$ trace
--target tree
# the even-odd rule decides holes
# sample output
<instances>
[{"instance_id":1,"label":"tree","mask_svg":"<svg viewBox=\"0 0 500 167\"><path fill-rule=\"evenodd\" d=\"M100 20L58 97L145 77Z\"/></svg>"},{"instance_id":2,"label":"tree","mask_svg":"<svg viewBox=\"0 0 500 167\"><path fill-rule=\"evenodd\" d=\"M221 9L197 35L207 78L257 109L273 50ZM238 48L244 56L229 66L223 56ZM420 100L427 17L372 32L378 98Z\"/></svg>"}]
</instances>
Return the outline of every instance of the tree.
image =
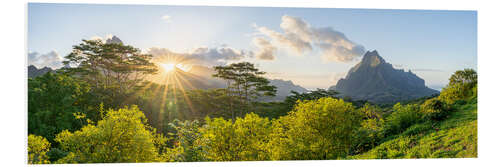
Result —
<instances>
[{"instance_id":1,"label":"tree","mask_svg":"<svg viewBox=\"0 0 500 167\"><path fill-rule=\"evenodd\" d=\"M463 69L465 70L460 70L455 72L449 79L449 84L447 85L464 84L476 84L477 82L477 74L475 70L471 69Z\"/></svg>"},{"instance_id":2,"label":"tree","mask_svg":"<svg viewBox=\"0 0 500 167\"><path fill-rule=\"evenodd\" d=\"M257 160L268 160L269 158L267 150L269 137L272 127L269 119L260 117L257 114L251 113L242 118L238 117L234 123L230 120L226 120L222 118L211 119L207 116L206 121L206 125L200 129L201 136L198 141L202 147L204 155L208 160L219 161L234 161Z\"/></svg>"},{"instance_id":3,"label":"tree","mask_svg":"<svg viewBox=\"0 0 500 167\"><path fill-rule=\"evenodd\" d=\"M401 133L409 127L421 121L423 115L421 111L420 113L420 106L416 104L400 105L402 104L398 103L393 106L393 112L388 116L386 118L384 126L384 131L385 136L389 136L389 135Z\"/></svg>"},{"instance_id":4,"label":"tree","mask_svg":"<svg viewBox=\"0 0 500 167\"><path fill-rule=\"evenodd\" d=\"M228 94L237 96L240 101L242 101L245 109L245 113L249 111L250 103L260 96L275 96L276 92L276 87L268 84L271 83L265 78L261 76L266 73L255 68L254 64L247 62L242 62L238 63L234 63L227 66L215 66L214 68L217 73L212 76L226 80L228 84ZM235 117L234 110L231 110L233 122ZM243 116L243 110L240 110L239 116ZM231 109L233 108L231 103Z\"/></svg>"},{"instance_id":5,"label":"tree","mask_svg":"<svg viewBox=\"0 0 500 167\"><path fill-rule=\"evenodd\" d=\"M48 159L49 158L46 154L49 150L51 144L43 137L30 134L28 137L28 164L45 164L50 163Z\"/></svg>"},{"instance_id":6,"label":"tree","mask_svg":"<svg viewBox=\"0 0 500 167\"><path fill-rule=\"evenodd\" d=\"M347 103L340 99L328 98L323 98L316 100L299 101L294 110L287 115L273 121L273 131L270 136L270 147L271 159L276 160L313 160L336 159L346 157L353 144L353 140L355 136L355 131L359 128L361 120L361 113L356 110L351 103Z\"/></svg>"},{"instance_id":7,"label":"tree","mask_svg":"<svg viewBox=\"0 0 500 167\"><path fill-rule=\"evenodd\" d=\"M330 97L335 98L335 97L338 93L337 91L331 90L320 89L318 88L317 90L309 92L302 93L298 93L298 92L292 90L291 93L291 95L287 96L284 102L288 104L289 110L292 110L295 105L297 101L314 100L316 100L325 97Z\"/></svg>"},{"instance_id":8,"label":"tree","mask_svg":"<svg viewBox=\"0 0 500 167\"><path fill-rule=\"evenodd\" d=\"M73 46L73 51L64 58L68 59L62 63L68 66L77 66L73 68L65 68L66 72L79 76L92 85L93 87L104 92L99 95L111 95L110 99L112 100L122 93L123 93L141 83L146 75L154 74L158 71L157 66L150 62L152 55L146 54L142 54L140 50L129 45L125 45L121 43L105 43L101 40L82 40L83 42L78 45ZM106 91L111 89L113 91Z\"/></svg>"},{"instance_id":9,"label":"tree","mask_svg":"<svg viewBox=\"0 0 500 167\"><path fill-rule=\"evenodd\" d=\"M383 118L381 114L381 109L366 102L365 105L358 109L362 116L361 127L355 132L354 143L350 152L352 154L358 154L366 151L376 146L379 141L383 138L383 128L384 122Z\"/></svg>"},{"instance_id":10,"label":"tree","mask_svg":"<svg viewBox=\"0 0 500 167\"><path fill-rule=\"evenodd\" d=\"M155 139L154 130L147 125L147 121L143 113L139 110L137 106L133 106L117 110L108 110L106 115L103 120L97 122L97 125L86 125L81 129L72 133L66 130L58 134L55 140L59 143L61 149L69 153L67 156L59 160L58 163L96 163L119 162L125 163L128 162L150 162L159 161L157 149L155 146Z\"/></svg>"},{"instance_id":11,"label":"tree","mask_svg":"<svg viewBox=\"0 0 500 167\"><path fill-rule=\"evenodd\" d=\"M89 95L90 88L88 84L72 77L62 74L47 73L34 79L28 79L28 133L43 136L52 142L56 134L64 130L75 131L87 123L84 120L78 119L74 115L85 115L95 121L99 115L95 110L96 107L89 101L92 99L90 93Z\"/></svg>"},{"instance_id":12,"label":"tree","mask_svg":"<svg viewBox=\"0 0 500 167\"><path fill-rule=\"evenodd\" d=\"M441 92L439 97L438 98L448 104L453 104L455 101L460 100L465 100L465 99L470 97L477 96L477 73L472 69L463 69L465 70L460 70L455 72L449 79L449 83L448 84Z\"/></svg>"}]
</instances>

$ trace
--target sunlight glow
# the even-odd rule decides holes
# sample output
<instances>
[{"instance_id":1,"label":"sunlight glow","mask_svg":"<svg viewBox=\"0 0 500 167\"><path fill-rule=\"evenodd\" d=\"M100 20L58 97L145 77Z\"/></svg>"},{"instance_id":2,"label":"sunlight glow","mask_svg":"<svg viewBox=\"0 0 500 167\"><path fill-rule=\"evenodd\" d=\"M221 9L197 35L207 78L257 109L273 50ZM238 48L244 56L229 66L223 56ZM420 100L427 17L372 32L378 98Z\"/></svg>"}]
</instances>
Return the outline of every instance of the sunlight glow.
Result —
<instances>
[{"instance_id":1,"label":"sunlight glow","mask_svg":"<svg viewBox=\"0 0 500 167\"><path fill-rule=\"evenodd\" d=\"M161 64L161 65L166 72L169 72L175 70L175 67L176 65L169 63L167 64Z\"/></svg>"},{"instance_id":2,"label":"sunlight glow","mask_svg":"<svg viewBox=\"0 0 500 167\"><path fill-rule=\"evenodd\" d=\"M160 64L163 69L167 72L175 71L175 70L179 69L183 71L187 72L191 69L190 68L189 66L178 63L179 64L169 63L163 63L165 64Z\"/></svg>"}]
</instances>

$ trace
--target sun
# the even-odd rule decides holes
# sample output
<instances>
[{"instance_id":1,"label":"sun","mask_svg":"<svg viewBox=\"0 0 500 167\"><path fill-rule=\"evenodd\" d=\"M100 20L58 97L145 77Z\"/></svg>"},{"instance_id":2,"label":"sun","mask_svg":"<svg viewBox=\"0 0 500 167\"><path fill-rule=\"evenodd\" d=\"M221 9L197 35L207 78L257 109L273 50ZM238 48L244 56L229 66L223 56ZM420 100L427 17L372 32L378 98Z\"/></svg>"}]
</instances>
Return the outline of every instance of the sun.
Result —
<instances>
[{"instance_id":1,"label":"sun","mask_svg":"<svg viewBox=\"0 0 500 167\"><path fill-rule=\"evenodd\" d=\"M176 65L171 63L166 63L168 64L161 64L161 65L166 72L170 72L174 70L175 70Z\"/></svg>"},{"instance_id":2,"label":"sun","mask_svg":"<svg viewBox=\"0 0 500 167\"><path fill-rule=\"evenodd\" d=\"M186 72L190 71L191 66L182 64L180 63L162 63L159 65L161 65L163 69L167 72L171 72L179 69Z\"/></svg>"}]
</instances>

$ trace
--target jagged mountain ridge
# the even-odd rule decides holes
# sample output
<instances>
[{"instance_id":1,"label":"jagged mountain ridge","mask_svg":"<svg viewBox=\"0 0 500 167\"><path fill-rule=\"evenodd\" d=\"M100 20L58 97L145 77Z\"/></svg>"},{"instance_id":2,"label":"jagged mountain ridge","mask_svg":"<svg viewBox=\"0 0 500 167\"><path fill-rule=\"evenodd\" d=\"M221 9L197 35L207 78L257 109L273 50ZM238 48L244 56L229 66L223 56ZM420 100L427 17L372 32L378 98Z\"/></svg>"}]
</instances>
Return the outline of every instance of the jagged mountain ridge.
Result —
<instances>
[{"instance_id":1,"label":"jagged mountain ridge","mask_svg":"<svg viewBox=\"0 0 500 167\"><path fill-rule=\"evenodd\" d=\"M364 56L361 62L351 68L345 78L340 79L334 87L336 91L340 92L344 96L349 96L358 100L365 100L377 103L388 103L406 100L409 100L421 97L433 95L440 92L429 88L425 85L425 81L410 71L406 72L401 69L394 69L392 64L388 63L380 56L376 50L372 51L368 51Z\"/></svg>"},{"instance_id":2,"label":"jagged mountain ridge","mask_svg":"<svg viewBox=\"0 0 500 167\"><path fill-rule=\"evenodd\" d=\"M28 78L34 78L38 76L42 75L48 72L53 72L54 70L52 68L46 67L38 69L38 68L33 65L29 65L28 68Z\"/></svg>"}]
</instances>

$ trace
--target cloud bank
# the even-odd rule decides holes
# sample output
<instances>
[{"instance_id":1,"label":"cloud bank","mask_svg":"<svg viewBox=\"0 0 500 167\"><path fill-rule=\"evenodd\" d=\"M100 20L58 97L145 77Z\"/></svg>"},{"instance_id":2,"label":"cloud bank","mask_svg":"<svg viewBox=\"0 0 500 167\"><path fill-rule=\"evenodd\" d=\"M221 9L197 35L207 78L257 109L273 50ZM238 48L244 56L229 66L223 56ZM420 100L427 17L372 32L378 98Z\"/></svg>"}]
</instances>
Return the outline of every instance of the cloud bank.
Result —
<instances>
[{"instance_id":1,"label":"cloud bank","mask_svg":"<svg viewBox=\"0 0 500 167\"><path fill-rule=\"evenodd\" d=\"M259 37L255 38L253 40L254 45L258 47L259 49L259 51L255 55L257 59L262 60L274 60L275 58L274 54L276 50L276 47L275 47L267 40L263 38Z\"/></svg>"},{"instance_id":2,"label":"cloud bank","mask_svg":"<svg viewBox=\"0 0 500 167\"><path fill-rule=\"evenodd\" d=\"M224 65L228 63L233 62L239 61L245 58L250 58L254 57L254 53L250 51L240 50L235 49L225 46L221 47L210 48L206 47L199 47L194 49L189 52L185 53L179 53L173 52L166 48L159 48L155 47L147 49L147 53L153 55L154 61L169 62L182 62L188 64L195 64L209 66L220 65Z\"/></svg>"},{"instance_id":3,"label":"cloud bank","mask_svg":"<svg viewBox=\"0 0 500 167\"><path fill-rule=\"evenodd\" d=\"M365 53L365 48L361 45L355 43L350 40L341 32L335 30L331 27L319 27L321 28L312 27L306 22L300 18L284 15L282 18L280 26L283 31L283 33L278 32L265 27L254 25L258 33L268 37L275 43L279 44L279 46L288 48L300 55L313 50L313 48L318 48L321 53L321 57L323 61L328 62L336 61L339 62L350 62L361 56ZM264 52L261 47L259 52Z\"/></svg>"},{"instance_id":4,"label":"cloud bank","mask_svg":"<svg viewBox=\"0 0 500 167\"><path fill-rule=\"evenodd\" d=\"M38 68L49 67L55 69L63 67L63 62L62 64L63 58L57 52L53 51L52 51L45 54L41 54L37 52L29 52L28 55L28 64L36 66Z\"/></svg>"}]
</instances>

